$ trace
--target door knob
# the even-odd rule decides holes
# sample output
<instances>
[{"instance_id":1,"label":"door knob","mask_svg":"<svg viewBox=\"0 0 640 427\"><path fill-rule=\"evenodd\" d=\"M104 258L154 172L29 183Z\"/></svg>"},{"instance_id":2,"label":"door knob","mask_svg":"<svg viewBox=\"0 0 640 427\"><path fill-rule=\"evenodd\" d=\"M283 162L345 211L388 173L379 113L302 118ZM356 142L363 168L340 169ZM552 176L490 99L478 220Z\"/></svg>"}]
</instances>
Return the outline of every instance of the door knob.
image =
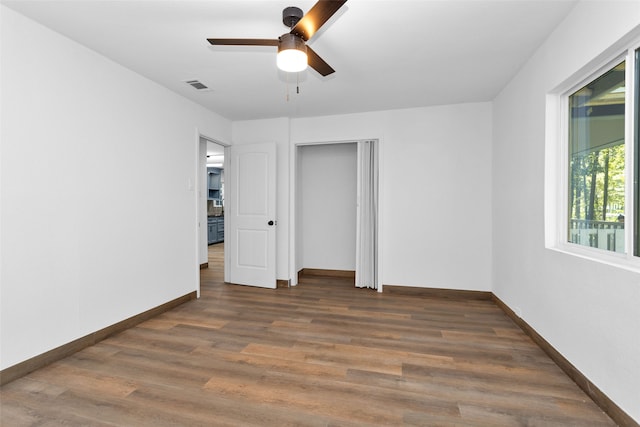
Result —
<instances>
[{"instance_id":1,"label":"door knob","mask_svg":"<svg viewBox=\"0 0 640 427\"><path fill-rule=\"evenodd\" d=\"M275 225L274 224L274 222L275 221L272 220L268 221L268 225L271 226Z\"/></svg>"}]
</instances>

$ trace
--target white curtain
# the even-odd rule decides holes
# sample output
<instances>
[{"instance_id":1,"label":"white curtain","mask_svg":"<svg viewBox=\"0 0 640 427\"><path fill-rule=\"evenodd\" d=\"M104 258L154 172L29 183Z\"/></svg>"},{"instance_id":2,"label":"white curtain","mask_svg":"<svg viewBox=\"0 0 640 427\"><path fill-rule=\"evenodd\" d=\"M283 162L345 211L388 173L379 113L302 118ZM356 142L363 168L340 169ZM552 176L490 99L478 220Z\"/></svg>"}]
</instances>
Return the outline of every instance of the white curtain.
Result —
<instances>
[{"instance_id":1,"label":"white curtain","mask_svg":"<svg viewBox=\"0 0 640 427\"><path fill-rule=\"evenodd\" d=\"M377 233L378 211L378 166L377 141L373 140L358 141L357 146L357 230L356 253L356 279L355 286L364 288L378 289L377 246L378 237Z\"/></svg>"}]
</instances>

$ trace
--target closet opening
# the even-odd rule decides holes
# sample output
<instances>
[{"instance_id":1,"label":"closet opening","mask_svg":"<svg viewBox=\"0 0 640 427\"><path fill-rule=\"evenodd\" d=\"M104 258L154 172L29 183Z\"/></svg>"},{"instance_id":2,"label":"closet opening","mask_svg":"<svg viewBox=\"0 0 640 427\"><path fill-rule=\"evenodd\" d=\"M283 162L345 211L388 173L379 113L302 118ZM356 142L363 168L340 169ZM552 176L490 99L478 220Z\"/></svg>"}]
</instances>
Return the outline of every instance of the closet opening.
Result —
<instances>
[{"instance_id":1,"label":"closet opening","mask_svg":"<svg viewBox=\"0 0 640 427\"><path fill-rule=\"evenodd\" d=\"M377 237L378 233L378 190L377 141L346 142L298 145L295 149L295 161L294 270L292 275L296 284L301 276L348 278L356 286L378 289Z\"/></svg>"}]
</instances>

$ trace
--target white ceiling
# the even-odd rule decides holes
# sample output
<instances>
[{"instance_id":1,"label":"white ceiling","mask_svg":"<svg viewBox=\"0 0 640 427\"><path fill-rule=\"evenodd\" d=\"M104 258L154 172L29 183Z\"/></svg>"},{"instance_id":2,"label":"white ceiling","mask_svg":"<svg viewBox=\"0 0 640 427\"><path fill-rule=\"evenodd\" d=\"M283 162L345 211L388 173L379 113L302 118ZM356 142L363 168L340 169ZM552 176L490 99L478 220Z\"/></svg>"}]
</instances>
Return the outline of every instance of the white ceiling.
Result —
<instances>
[{"instance_id":1,"label":"white ceiling","mask_svg":"<svg viewBox=\"0 0 640 427\"><path fill-rule=\"evenodd\" d=\"M4 4L229 119L238 120L278 117L301 117L492 100L573 7L576 0L440 0L349 0L310 41L309 45L337 71L326 78L310 69L299 74L300 93L296 94L296 74L288 75L275 67L275 47L211 46L205 38L276 38L287 31L281 20L282 9L293 4L307 11L315 0L298 0L118 1L0 0ZM196 78L213 90L200 93L183 82Z\"/></svg>"}]
</instances>

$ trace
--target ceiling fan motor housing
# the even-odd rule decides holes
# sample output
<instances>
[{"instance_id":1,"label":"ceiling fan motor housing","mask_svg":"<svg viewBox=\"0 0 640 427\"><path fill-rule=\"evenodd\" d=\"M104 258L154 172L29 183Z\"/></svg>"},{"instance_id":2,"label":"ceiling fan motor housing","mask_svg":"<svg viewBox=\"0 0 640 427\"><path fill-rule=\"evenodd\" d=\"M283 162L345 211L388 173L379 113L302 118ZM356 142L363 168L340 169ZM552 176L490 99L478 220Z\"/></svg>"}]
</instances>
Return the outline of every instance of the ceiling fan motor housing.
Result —
<instances>
[{"instance_id":1,"label":"ceiling fan motor housing","mask_svg":"<svg viewBox=\"0 0 640 427\"><path fill-rule=\"evenodd\" d=\"M285 50L292 49L304 52L306 54L307 50L306 45L303 39L293 34L285 33L278 38L280 42L278 48L278 52Z\"/></svg>"},{"instance_id":2,"label":"ceiling fan motor housing","mask_svg":"<svg viewBox=\"0 0 640 427\"><path fill-rule=\"evenodd\" d=\"M283 24L289 28L293 28L303 16L303 12L300 8L291 6L284 9L283 12Z\"/></svg>"}]
</instances>

